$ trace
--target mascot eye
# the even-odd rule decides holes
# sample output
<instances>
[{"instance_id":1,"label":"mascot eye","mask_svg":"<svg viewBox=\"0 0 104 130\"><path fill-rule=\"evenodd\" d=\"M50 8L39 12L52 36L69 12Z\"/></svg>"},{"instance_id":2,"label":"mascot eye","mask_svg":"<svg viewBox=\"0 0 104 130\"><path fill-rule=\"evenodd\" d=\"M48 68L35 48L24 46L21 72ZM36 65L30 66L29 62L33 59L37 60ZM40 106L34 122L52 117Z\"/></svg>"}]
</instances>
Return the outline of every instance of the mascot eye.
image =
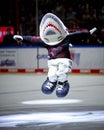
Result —
<instances>
[{"instance_id":1,"label":"mascot eye","mask_svg":"<svg viewBox=\"0 0 104 130\"><path fill-rule=\"evenodd\" d=\"M63 38L64 37L60 36L58 37L58 41L63 40Z\"/></svg>"},{"instance_id":2,"label":"mascot eye","mask_svg":"<svg viewBox=\"0 0 104 130\"><path fill-rule=\"evenodd\" d=\"M51 30L47 32L46 35L52 35L57 34L53 31Z\"/></svg>"},{"instance_id":3,"label":"mascot eye","mask_svg":"<svg viewBox=\"0 0 104 130\"><path fill-rule=\"evenodd\" d=\"M47 43L50 41L46 38L44 38Z\"/></svg>"}]
</instances>

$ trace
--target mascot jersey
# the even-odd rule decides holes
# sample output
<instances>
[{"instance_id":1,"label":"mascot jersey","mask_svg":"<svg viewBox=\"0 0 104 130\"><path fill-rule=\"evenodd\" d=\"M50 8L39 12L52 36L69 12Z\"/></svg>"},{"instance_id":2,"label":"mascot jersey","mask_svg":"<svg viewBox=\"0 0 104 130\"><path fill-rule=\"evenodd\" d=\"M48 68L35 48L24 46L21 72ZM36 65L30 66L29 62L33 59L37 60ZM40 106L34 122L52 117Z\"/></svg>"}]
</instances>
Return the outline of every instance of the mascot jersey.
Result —
<instances>
[{"instance_id":1,"label":"mascot jersey","mask_svg":"<svg viewBox=\"0 0 104 130\"><path fill-rule=\"evenodd\" d=\"M32 36L23 36L23 42L29 44L33 46L38 46L45 47L48 51L48 59L64 58L70 58L68 59L72 58L70 56L69 45L71 42L74 46L76 44L75 40L79 40L80 37L80 40L83 36L83 38L86 37L84 38L88 37L89 33L90 32L77 31L79 32L69 33L66 37L66 38L57 45L53 45L52 47L52 45L48 45L43 42L40 37Z\"/></svg>"},{"instance_id":2,"label":"mascot jersey","mask_svg":"<svg viewBox=\"0 0 104 130\"><path fill-rule=\"evenodd\" d=\"M49 59L64 58L69 58L70 60L71 56L70 58L69 45L70 43L74 45L75 43L76 45L76 41L80 39L88 37L90 35L89 31L79 31L70 33L61 20L55 15L51 13L47 13L42 19L40 23L40 29L39 27L40 31L39 29L40 33L40 36L39 37L35 36L22 36L23 38L23 42L29 44L31 44L33 46L39 46L47 48L48 52L48 59L51 60Z\"/></svg>"}]
</instances>

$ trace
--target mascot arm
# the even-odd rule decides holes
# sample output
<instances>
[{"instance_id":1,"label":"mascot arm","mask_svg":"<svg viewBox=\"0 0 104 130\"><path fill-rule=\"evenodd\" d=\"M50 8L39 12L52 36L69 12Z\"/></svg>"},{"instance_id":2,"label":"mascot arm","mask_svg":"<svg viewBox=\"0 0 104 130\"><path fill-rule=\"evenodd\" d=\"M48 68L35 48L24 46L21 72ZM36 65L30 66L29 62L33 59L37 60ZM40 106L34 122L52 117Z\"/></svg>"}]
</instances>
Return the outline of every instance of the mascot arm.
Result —
<instances>
[{"instance_id":1,"label":"mascot arm","mask_svg":"<svg viewBox=\"0 0 104 130\"><path fill-rule=\"evenodd\" d=\"M29 45L30 47L30 45L35 46L43 46L44 44L44 42L39 38L41 37L35 36L24 36L18 35L14 35L13 38L14 39L18 42L21 42L23 46L25 43L25 45Z\"/></svg>"},{"instance_id":2,"label":"mascot arm","mask_svg":"<svg viewBox=\"0 0 104 130\"><path fill-rule=\"evenodd\" d=\"M95 26L94 28L93 28L90 30L89 31L87 30L78 31L70 33L70 31L67 37L70 39L75 41L76 40L86 38L91 36L92 34L93 36L93 32L94 34L97 29Z\"/></svg>"},{"instance_id":3,"label":"mascot arm","mask_svg":"<svg viewBox=\"0 0 104 130\"><path fill-rule=\"evenodd\" d=\"M90 38L93 34L94 33L96 32L97 28L95 27L90 30L89 31L87 30L78 31L70 33L70 31L68 35L69 36L67 36L70 41L71 45L69 45L70 47L74 45L79 45L77 43L78 41L83 40L87 38Z\"/></svg>"}]
</instances>

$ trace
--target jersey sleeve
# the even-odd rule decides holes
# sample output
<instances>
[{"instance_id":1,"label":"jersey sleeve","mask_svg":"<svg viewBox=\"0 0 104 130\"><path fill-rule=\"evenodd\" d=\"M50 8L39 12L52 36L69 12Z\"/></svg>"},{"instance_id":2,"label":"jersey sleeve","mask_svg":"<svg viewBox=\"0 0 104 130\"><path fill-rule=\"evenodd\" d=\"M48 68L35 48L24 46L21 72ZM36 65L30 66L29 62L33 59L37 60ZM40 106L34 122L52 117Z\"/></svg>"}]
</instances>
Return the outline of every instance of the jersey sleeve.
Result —
<instances>
[{"instance_id":1,"label":"jersey sleeve","mask_svg":"<svg viewBox=\"0 0 104 130\"><path fill-rule=\"evenodd\" d=\"M46 46L44 42L39 38L41 37L35 36L21 36L23 37L23 41L26 45L37 46L45 47Z\"/></svg>"},{"instance_id":2,"label":"jersey sleeve","mask_svg":"<svg viewBox=\"0 0 104 130\"><path fill-rule=\"evenodd\" d=\"M72 43L74 45L78 45L78 41L79 42L82 40L86 40L86 39L91 37L90 32L88 31L77 31L75 32L69 33L67 37L68 40L69 38L70 43Z\"/></svg>"}]
</instances>

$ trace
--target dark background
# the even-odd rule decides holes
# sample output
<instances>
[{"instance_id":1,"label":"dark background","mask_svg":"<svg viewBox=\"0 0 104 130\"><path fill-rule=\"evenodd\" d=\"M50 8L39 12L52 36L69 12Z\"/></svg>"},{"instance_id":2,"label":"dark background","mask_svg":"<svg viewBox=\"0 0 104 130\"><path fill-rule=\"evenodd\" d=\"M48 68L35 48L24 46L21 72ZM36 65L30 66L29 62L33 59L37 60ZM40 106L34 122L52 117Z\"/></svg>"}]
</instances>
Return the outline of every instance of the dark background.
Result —
<instances>
[{"instance_id":1,"label":"dark background","mask_svg":"<svg viewBox=\"0 0 104 130\"><path fill-rule=\"evenodd\" d=\"M0 26L10 26L14 27L15 34L30 35L38 35L39 31L38 30L40 21L44 14L48 12L51 12L57 15L64 23L68 28L75 31L76 30L86 28L84 29L89 29L89 30L94 27L97 27L97 35L95 35L96 40L93 41L93 38L92 41L93 42L99 44L104 45L104 1L100 0L99 1L95 0L3 0L0 4Z\"/></svg>"}]
</instances>

